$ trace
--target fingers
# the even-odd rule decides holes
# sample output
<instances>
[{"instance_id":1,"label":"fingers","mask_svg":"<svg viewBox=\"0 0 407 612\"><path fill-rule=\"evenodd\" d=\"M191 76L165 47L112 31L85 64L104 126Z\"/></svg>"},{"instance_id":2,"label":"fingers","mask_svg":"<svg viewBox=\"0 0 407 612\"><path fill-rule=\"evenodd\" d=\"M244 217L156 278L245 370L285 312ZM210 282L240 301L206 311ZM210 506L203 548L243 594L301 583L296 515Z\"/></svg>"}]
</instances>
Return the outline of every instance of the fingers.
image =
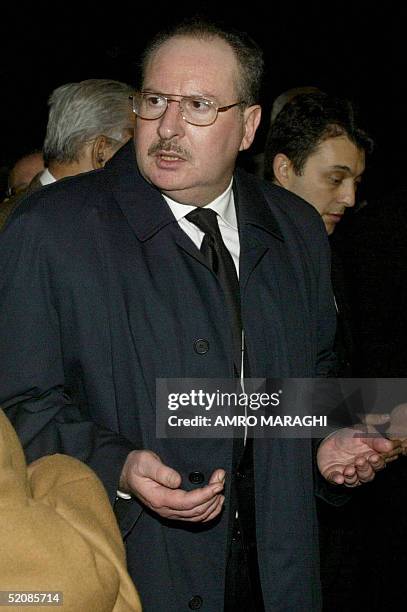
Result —
<instances>
[{"instance_id":1,"label":"fingers","mask_svg":"<svg viewBox=\"0 0 407 612\"><path fill-rule=\"evenodd\" d=\"M352 474L344 474L343 472L337 471L330 473L327 480L333 484L339 485L343 485L347 487L352 488L359 486L364 482L367 482L367 480L361 479L358 474L355 468ZM364 478L364 476L361 477Z\"/></svg>"},{"instance_id":2,"label":"fingers","mask_svg":"<svg viewBox=\"0 0 407 612\"><path fill-rule=\"evenodd\" d=\"M401 441L397 441L397 446L390 451L385 453L381 453L385 461L387 462L398 458L399 455L403 453L403 449Z\"/></svg>"},{"instance_id":3,"label":"fingers","mask_svg":"<svg viewBox=\"0 0 407 612\"><path fill-rule=\"evenodd\" d=\"M369 456L363 455L355 458L354 463L343 466L339 465L333 466L332 471L325 476L332 484L342 484L348 487L355 487L367 482L370 482L374 477L376 472L382 470L386 465L386 461L384 457L377 453L371 453ZM390 458L391 461L398 457Z\"/></svg>"},{"instance_id":4,"label":"fingers","mask_svg":"<svg viewBox=\"0 0 407 612\"><path fill-rule=\"evenodd\" d=\"M172 511L179 500L171 499L172 508L168 510L171 514L167 517L179 520L184 520L192 522L209 522L219 515L223 506L225 498L221 493L223 491L225 478L226 474L224 470L220 469L214 472L211 476L209 483L206 487L192 491L187 492L183 491L178 491L183 495L183 499L179 502L183 505L177 508L175 512ZM198 504L198 499L203 498L204 491L207 490L209 495L212 491L212 496L202 504ZM185 506L192 506L190 508Z\"/></svg>"},{"instance_id":5,"label":"fingers","mask_svg":"<svg viewBox=\"0 0 407 612\"><path fill-rule=\"evenodd\" d=\"M393 441L388 439L381 436L375 436L373 437L364 438L363 441L375 451L379 453L389 453L395 449L398 445L398 441L396 440Z\"/></svg>"},{"instance_id":6,"label":"fingers","mask_svg":"<svg viewBox=\"0 0 407 612\"><path fill-rule=\"evenodd\" d=\"M208 517L201 521L205 523L211 521L215 518L221 513L225 500L225 496L220 496L219 499L218 503L214 510Z\"/></svg>"},{"instance_id":7,"label":"fingers","mask_svg":"<svg viewBox=\"0 0 407 612\"><path fill-rule=\"evenodd\" d=\"M226 474L225 470L222 469L218 469L214 471L209 480L209 484L221 483L223 484L225 480Z\"/></svg>"},{"instance_id":8,"label":"fingers","mask_svg":"<svg viewBox=\"0 0 407 612\"><path fill-rule=\"evenodd\" d=\"M358 479L360 483L364 483L373 480L375 473L385 467L385 462L382 456L375 454L373 454L368 457L363 457L357 458L355 462L356 472Z\"/></svg>"},{"instance_id":9,"label":"fingers","mask_svg":"<svg viewBox=\"0 0 407 612\"><path fill-rule=\"evenodd\" d=\"M127 488L131 491L150 509L165 518L195 522L211 520L220 513L224 499L222 494L224 487L225 472L222 468L214 471L207 485L190 491L186 491L180 488L181 484L181 475L175 470L164 464L156 454L150 451L133 451L127 458L123 471L124 475L123 480Z\"/></svg>"},{"instance_id":10,"label":"fingers","mask_svg":"<svg viewBox=\"0 0 407 612\"><path fill-rule=\"evenodd\" d=\"M140 453L137 469L138 469L138 475L142 477L148 478L166 487L174 489L178 488L181 484L181 478L180 474L168 466L162 463L161 459L154 453L149 452Z\"/></svg>"},{"instance_id":11,"label":"fingers","mask_svg":"<svg viewBox=\"0 0 407 612\"><path fill-rule=\"evenodd\" d=\"M141 451L134 451L130 452L124 464L120 478L119 487L122 491L131 492L138 496L140 483L146 480L150 480L154 482L170 488L178 488L181 484L181 478L180 474L168 466L166 466L156 454L151 451L145 450Z\"/></svg>"},{"instance_id":12,"label":"fingers","mask_svg":"<svg viewBox=\"0 0 407 612\"><path fill-rule=\"evenodd\" d=\"M168 518L179 520L187 520L191 522L204 522L210 517L214 518L220 512L224 499L224 495L217 495L208 502L199 506L197 506L190 510L174 512L168 515Z\"/></svg>"},{"instance_id":13,"label":"fingers","mask_svg":"<svg viewBox=\"0 0 407 612\"><path fill-rule=\"evenodd\" d=\"M386 424L390 422L390 414L381 414L369 413L361 415L357 414L361 422L362 423L369 426L378 426Z\"/></svg>"},{"instance_id":14,"label":"fingers","mask_svg":"<svg viewBox=\"0 0 407 612\"><path fill-rule=\"evenodd\" d=\"M216 496L223 491L223 485L219 483L214 485L210 485L190 491L186 491L181 489L173 490L150 481L139 484L139 492L146 501L149 507L163 516L175 518L176 514L179 518L193 516L190 512L213 501Z\"/></svg>"},{"instance_id":15,"label":"fingers","mask_svg":"<svg viewBox=\"0 0 407 612\"><path fill-rule=\"evenodd\" d=\"M332 484L341 485L345 483L345 478L342 472L338 470L334 470L326 474L324 474L324 477Z\"/></svg>"},{"instance_id":16,"label":"fingers","mask_svg":"<svg viewBox=\"0 0 407 612\"><path fill-rule=\"evenodd\" d=\"M343 474L343 484L348 487L354 487L360 485L359 469L357 469L362 467L355 462L355 465L348 465L344 467Z\"/></svg>"}]
</instances>

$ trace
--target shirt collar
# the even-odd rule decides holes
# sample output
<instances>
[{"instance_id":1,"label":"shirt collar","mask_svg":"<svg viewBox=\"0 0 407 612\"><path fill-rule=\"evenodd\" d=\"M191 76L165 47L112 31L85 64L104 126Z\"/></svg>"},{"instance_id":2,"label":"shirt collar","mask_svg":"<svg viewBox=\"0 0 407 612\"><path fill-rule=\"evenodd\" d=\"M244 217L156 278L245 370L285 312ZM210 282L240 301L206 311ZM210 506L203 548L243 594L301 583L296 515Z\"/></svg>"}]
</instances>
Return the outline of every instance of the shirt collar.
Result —
<instances>
[{"instance_id":1,"label":"shirt collar","mask_svg":"<svg viewBox=\"0 0 407 612\"><path fill-rule=\"evenodd\" d=\"M233 177L227 189L219 196L214 200L204 207L215 210L225 223L237 230L238 227L232 187L233 181ZM182 204L173 200L166 195L162 194L177 221L178 222L190 212L198 207Z\"/></svg>"},{"instance_id":2,"label":"shirt collar","mask_svg":"<svg viewBox=\"0 0 407 612\"><path fill-rule=\"evenodd\" d=\"M39 177L39 180L42 186L56 182L56 180L54 177L46 167Z\"/></svg>"}]
</instances>

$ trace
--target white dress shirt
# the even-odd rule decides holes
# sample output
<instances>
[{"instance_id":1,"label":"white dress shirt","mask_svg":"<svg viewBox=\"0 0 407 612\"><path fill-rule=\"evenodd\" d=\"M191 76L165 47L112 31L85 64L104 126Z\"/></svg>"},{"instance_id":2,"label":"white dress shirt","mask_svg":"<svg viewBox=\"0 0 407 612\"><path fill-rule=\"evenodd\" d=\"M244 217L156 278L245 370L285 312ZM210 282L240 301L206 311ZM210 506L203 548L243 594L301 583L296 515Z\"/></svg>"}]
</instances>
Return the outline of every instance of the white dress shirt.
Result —
<instances>
[{"instance_id":1,"label":"white dress shirt","mask_svg":"<svg viewBox=\"0 0 407 612\"><path fill-rule=\"evenodd\" d=\"M232 256L238 276L239 276L239 264L240 246L237 219L232 188L233 178L227 188L220 196L204 207L212 209L218 214L218 223L221 234L226 247ZM185 216L197 207L178 203L167 196L162 194L182 230L187 234L196 245L200 249L204 235L204 232L198 228L195 224L187 220Z\"/></svg>"}]
</instances>

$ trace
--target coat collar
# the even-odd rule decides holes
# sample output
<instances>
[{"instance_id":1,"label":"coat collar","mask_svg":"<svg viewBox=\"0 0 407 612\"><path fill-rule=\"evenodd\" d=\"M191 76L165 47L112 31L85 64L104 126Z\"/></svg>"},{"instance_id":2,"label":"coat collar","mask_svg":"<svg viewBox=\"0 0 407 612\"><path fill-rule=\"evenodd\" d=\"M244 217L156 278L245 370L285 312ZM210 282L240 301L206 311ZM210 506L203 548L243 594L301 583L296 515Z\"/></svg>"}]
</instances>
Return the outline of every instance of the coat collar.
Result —
<instances>
[{"instance_id":1,"label":"coat collar","mask_svg":"<svg viewBox=\"0 0 407 612\"><path fill-rule=\"evenodd\" d=\"M141 175L137 167L134 146L132 141L121 148L117 154L107 163L103 172L107 177L115 198L139 240L144 242L170 223L175 223L175 218L158 189L149 184ZM284 240L278 223L268 205L257 179L238 169L235 174L234 189L235 204L238 212L239 227L243 230L243 226L248 225L259 227L280 240Z\"/></svg>"},{"instance_id":2,"label":"coat collar","mask_svg":"<svg viewBox=\"0 0 407 612\"><path fill-rule=\"evenodd\" d=\"M234 187L235 205L237 209L239 226L242 232L244 224L259 227L280 240L285 241L277 220L272 212L260 187L261 183L257 178L240 169L236 169L234 177Z\"/></svg>"},{"instance_id":3,"label":"coat collar","mask_svg":"<svg viewBox=\"0 0 407 612\"><path fill-rule=\"evenodd\" d=\"M136 235L139 240L143 242L149 239L169 223L175 223L175 218L158 189L149 184L141 175L138 169L133 142L131 141L120 149L116 155L106 164L105 171L114 196Z\"/></svg>"}]
</instances>

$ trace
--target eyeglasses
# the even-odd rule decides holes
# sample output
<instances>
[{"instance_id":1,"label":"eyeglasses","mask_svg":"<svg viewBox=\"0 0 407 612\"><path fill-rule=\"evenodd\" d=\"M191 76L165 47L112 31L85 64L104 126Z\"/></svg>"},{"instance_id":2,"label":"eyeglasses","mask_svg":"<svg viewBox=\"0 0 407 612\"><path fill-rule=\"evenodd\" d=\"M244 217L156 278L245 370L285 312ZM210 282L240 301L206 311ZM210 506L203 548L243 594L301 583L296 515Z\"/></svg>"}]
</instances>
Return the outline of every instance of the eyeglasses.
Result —
<instances>
[{"instance_id":1,"label":"eyeglasses","mask_svg":"<svg viewBox=\"0 0 407 612\"><path fill-rule=\"evenodd\" d=\"M150 92L137 92L129 97L133 104L133 111L138 117L148 120L154 120L163 116L167 109L169 102L178 102L182 118L188 123L198 126L207 126L213 124L216 120L219 112L224 112L236 106L245 104L244 100L226 106L220 107L214 102L205 98L190 96L181 96L169 94L161 94Z\"/></svg>"}]
</instances>

